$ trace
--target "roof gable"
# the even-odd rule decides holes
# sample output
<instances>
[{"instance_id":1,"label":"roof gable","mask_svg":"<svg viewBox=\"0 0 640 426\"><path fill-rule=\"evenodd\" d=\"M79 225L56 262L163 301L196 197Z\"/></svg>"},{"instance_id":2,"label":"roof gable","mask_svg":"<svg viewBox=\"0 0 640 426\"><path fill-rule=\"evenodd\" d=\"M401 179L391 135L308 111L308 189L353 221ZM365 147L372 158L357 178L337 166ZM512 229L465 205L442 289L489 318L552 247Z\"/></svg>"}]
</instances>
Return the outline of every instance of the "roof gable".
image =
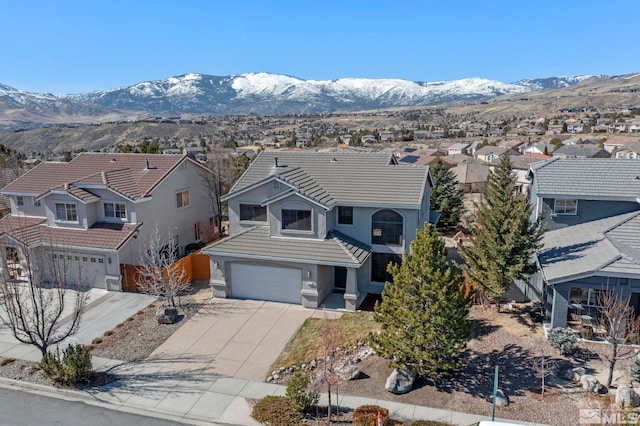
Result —
<instances>
[{"instance_id":1,"label":"roof gable","mask_svg":"<svg viewBox=\"0 0 640 426\"><path fill-rule=\"evenodd\" d=\"M146 196L173 170L183 161L193 161L185 156L154 154L120 154L98 153L82 153L68 163L58 162L43 162L2 189L2 193L22 193L43 194L55 188L69 186L80 187L87 185L103 184L130 199L136 199Z\"/></svg>"},{"instance_id":2,"label":"roof gable","mask_svg":"<svg viewBox=\"0 0 640 426\"><path fill-rule=\"evenodd\" d=\"M224 199L229 199L244 192L249 188L265 183L272 179L276 178L292 188L298 193L324 206L331 207L338 204L365 205L390 205L414 208L421 205L427 186L432 184L427 166L401 166L394 164L392 153L322 153L300 152L272 152L262 151Z\"/></svg>"}]
</instances>

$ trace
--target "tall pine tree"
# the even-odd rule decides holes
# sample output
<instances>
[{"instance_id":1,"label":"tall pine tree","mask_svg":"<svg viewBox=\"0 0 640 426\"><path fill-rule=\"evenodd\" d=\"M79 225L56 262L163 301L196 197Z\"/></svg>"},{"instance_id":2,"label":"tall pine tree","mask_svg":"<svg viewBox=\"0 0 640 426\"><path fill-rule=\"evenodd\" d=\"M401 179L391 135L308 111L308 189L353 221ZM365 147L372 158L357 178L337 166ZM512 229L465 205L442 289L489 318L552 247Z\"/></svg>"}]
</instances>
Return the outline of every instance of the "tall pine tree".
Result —
<instances>
[{"instance_id":1,"label":"tall pine tree","mask_svg":"<svg viewBox=\"0 0 640 426\"><path fill-rule=\"evenodd\" d=\"M493 173L489 175L483 193L483 199L477 206L476 223L471 229L471 245L462 247L460 252L465 262L462 266L463 270L474 283L490 297L496 301L508 290L514 280L523 279L536 271L536 265L533 260L534 251L538 248L544 231L541 226L541 218L531 222L532 208L527 199L516 192L516 179L509 156L506 152L500 156L499 162Z\"/></svg>"},{"instance_id":2,"label":"tall pine tree","mask_svg":"<svg viewBox=\"0 0 640 426\"><path fill-rule=\"evenodd\" d=\"M390 264L388 269L393 276L394 283L387 282L380 302L375 305L374 319L381 324L381 333L371 337L371 344L376 353L389 360L391 367L411 370L420 376L428 376L440 371L452 370L460 366L462 361L460 355L464 350L470 334L471 324L468 320L469 299L463 285L463 277L448 265L446 259L446 250L438 232L426 224L424 229L417 232L416 238L411 244L411 252L406 254L401 264Z\"/></svg>"},{"instance_id":3,"label":"tall pine tree","mask_svg":"<svg viewBox=\"0 0 640 426\"><path fill-rule=\"evenodd\" d=\"M464 208L463 201L463 192L457 186L458 183L455 175L450 169L446 168L443 162L438 157L430 166L431 174L434 182L434 186L431 190L430 201L431 209L440 213L441 215L436 228L442 232L447 232L455 228L459 222Z\"/></svg>"}]
</instances>

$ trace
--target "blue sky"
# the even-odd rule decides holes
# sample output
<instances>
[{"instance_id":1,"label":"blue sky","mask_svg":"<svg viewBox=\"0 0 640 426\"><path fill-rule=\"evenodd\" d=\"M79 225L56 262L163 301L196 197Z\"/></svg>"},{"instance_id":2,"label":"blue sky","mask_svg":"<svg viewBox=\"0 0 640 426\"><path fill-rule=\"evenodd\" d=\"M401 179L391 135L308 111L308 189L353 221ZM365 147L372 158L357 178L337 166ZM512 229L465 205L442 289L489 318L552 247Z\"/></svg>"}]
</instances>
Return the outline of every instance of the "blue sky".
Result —
<instances>
[{"instance_id":1,"label":"blue sky","mask_svg":"<svg viewBox=\"0 0 640 426\"><path fill-rule=\"evenodd\" d=\"M142 0L78 1L22 0L3 3L0 30L0 83L31 92L74 93L107 89L194 72L215 75L230 75L251 72L267 72L290 75L306 79L333 79L347 77L378 78L398 78L416 81L434 81L479 77L511 82L521 79L562 75L599 74L616 75L640 71L640 47L637 31L640 1L511 0L457 1L305 1L252 1L214 0L150 1Z\"/></svg>"}]
</instances>

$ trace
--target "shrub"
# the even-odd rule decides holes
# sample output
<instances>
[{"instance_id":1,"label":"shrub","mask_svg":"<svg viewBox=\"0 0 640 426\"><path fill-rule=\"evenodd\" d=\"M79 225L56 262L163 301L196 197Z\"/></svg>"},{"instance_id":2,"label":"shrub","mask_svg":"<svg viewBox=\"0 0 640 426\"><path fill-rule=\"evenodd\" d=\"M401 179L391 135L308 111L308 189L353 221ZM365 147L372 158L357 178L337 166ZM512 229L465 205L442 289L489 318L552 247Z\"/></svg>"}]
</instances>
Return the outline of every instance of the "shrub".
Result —
<instances>
[{"instance_id":1,"label":"shrub","mask_svg":"<svg viewBox=\"0 0 640 426\"><path fill-rule=\"evenodd\" d=\"M91 355L88 348L82 345L70 345L61 353L57 348L55 352L49 352L45 354L39 364L44 374L58 384L69 386L73 386L83 381L88 379L92 369Z\"/></svg>"},{"instance_id":2,"label":"shrub","mask_svg":"<svg viewBox=\"0 0 640 426\"><path fill-rule=\"evenodd\" d=\"M627 341L629 344L636 345L639 343L640 339L640 337L638 333L629 333L627 337Z\"/></svg>"},{"instance_id":3,"label":"shrub","mask_svg":"<svg viewBox=\"0 0 640 426\"><path fill-rule=\"evenodd\" d=\"M267 424L270 426L297 426L302 424L302 414L294 408L292 401L286 397L282 396L276 396L268 395L257 402L253 407L251 415L254 419L263 424Z\"/></svg>"},{"instance_id":4,"label":"shrub","mask_svg":"<svg viewBox=\"0 0 640 426\"><path fill-rule=\"evenodd\" d=\"M589 340L593 337L593 328L590 326L583 326L580 330L580 335L582 339Z\"/></svg>"},{"instance_id":5,"label":"shrub","mask_svg":"<svg viewBox=\"0 0 640 426\"><path fill-rule=\"evenodd\" d=\"M574 331L568 328L561 328L553 328L549 331L547 336L549 344L553 347L558 350L563 354L567 354L571 353L574 349L577 342L577 337Z\"/></svg>"},{"instance_id":6,"label":"shrub","mask_svg":"<svg viewBox=\"0 0 640 426\"><path fill-rule=\"evenodd\" d=\"M628 373L631 378L637 381L640 381L640 357L636 356L630 361L628 368Z\"/></svg>"},{"instance_id":7,"label":"shrub","mask_svg":"<svg viewBox=\"0 0 640 426\"><path fill-rule=\"evenodd\" d=\"M382 407L375 405L363 405L365 406L360 406L355 409L353 417L353 424L357 426L378 426L378 412L382 415L382 424L385 426L389 425L389 421L388 410Z\"/></svg>"},{"instance_id":8,"label":"shrub","mask_svg":"<svg viewBox=\"0 0 640 426\"><path fill-rule=\"evenodd\" d=\"M316 406L319 400L319 393L311 391L309 387L311 380L309 373L298 371L292 376L287 385L286 390L286 395L291 401L295 409L302 413L309 412L314 407Z\"/></svg>"},{"instance_id":9,"label":"shrub","mask_svg":"<svg viewBox=\"0 0 640 426\"><path fill-rule=\"evenodd\" d=\"M15 358L5 358L0 362L0 366L5 366L9 364L14 362L15 360Z\"/></svg>"}]
</instances>

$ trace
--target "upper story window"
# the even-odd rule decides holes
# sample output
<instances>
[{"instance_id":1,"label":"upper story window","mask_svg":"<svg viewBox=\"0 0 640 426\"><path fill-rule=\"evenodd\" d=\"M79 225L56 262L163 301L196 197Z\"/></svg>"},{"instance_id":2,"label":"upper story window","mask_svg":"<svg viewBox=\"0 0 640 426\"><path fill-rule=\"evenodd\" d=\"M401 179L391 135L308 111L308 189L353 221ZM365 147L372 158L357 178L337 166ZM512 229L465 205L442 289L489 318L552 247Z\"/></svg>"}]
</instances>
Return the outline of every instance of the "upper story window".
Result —
<instances>
[{"instance_id":1,"label":"upper story window","mask_svg":"<svg viewBox=\"0 0 640 426\"><path fill-rule=\"evenodd\" d=\"M177 208L180 208L189 206L189 190L183 190L176 193L176 204Z\"/></svg>"},{"instance_id":2,"label":"upper story window","mask_svg":"<svg viewBox=\"0 0 640 426\"><path fill-rule=\"evenodd\" d=\"M123 203L104 203L104 216L107 218L113 218L126 219L127 216L126 211L126 205Z\"/></svg>"},{"instance_id":3,"label":"upper story window","mask_svg":"<svg viewBox=\"0 0 640 426\"><path fill-rule=\"evenodd\" d=\"M311 224L311 210L300 210L282 209L282 229L291 230L309 231L312 229Z\"/></svg>"},{"instance_id":4,"label":"upper story window","mask_svg":"<svg viewBox=\"0 0 640 426\"><path fill-rule=\"evenodd\" d=\"M402 245L403 235L403 219L400 214L391 210L380 210L373 215L372 220L372 244L391 245Z\"/></svg>"},{"instance_id":5,"label":"upper story window","mask_svg":"<svg viewBox=\"0 0 640 426\"><path fill-rule=\"evenodd\" d=\"M19 206L24 206L24 197L22 196L16 196L16 205Z\"/></svg>"},{"instance_id":6,"label":"upper story window","mask_svg":"<svg viewBox=\"0 0 640 426\"><path fill-rule=\"evenodd\" d=\"M267 221L266 206L262 206L257 204L240 204L240 221L254 221L265 222Z\"/></svg>"},{"instance_id":7,"label":"upper story window","mask_svg":"<svg viewBox=\"0 0 640 426\"><path fill-rule=\"evenodd\" d=\"M55 219L59 221L71 221L76 222L78 221L77 210L76 205L71 203L55 203Z\"/></svg>"},{"instance_id":8,"label":"upper story window","mask_svg":"<svg viewBox=\"0 0 640 426\"><path fill-rule=\"evenodd\" d=\"M41 207L41 200L37 199L34 196L33 201L33 206L36 207Z\"/></svg>"},{"instance_id":9,"label":"upper story window","mask_svg":"<svg viewBox=\"0 0 640 426\"><path fill-rule=\"evenodd\" d=\"M577 199L554 199L554 209L553 213L557 215L577 215Z\"/></svg>"},{"instance_id":10,"label":"upper story window","mask_svg":"<svg viewBox=\"0 0 640 426\"><path fill-rule=\"evenodd\" d=\"M338 209L338 224L349 225L353 225L353 207L349 206L339 206Z\"/></svg>"}]
</instances>

